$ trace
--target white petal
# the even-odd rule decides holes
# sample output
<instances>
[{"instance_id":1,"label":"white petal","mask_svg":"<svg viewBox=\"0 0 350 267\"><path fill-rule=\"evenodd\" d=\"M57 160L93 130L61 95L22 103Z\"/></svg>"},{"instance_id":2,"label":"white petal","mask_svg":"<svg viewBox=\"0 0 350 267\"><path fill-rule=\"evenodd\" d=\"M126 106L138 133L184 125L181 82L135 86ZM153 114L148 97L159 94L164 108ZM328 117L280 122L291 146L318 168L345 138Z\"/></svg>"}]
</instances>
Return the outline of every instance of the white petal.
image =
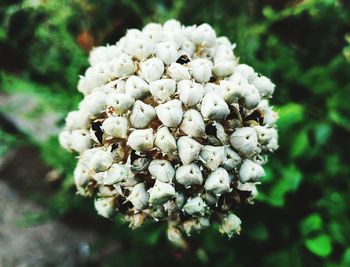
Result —
<instances>
[{"instance_id":1,"label":"white petal","mask_svg":"<svg viewBox=\"0 0 350 267\"><path fill-rule=\"evenodd\" d=\"M183 165L177 168L176 171L176 181L186 187L188 187L195 184L199 185L203 183L203 177L200 169L197 164L193 163L192 163L188 165Z\"/></svg>"},{"instance_id":2,"label":"white petal","mask_svg":"<svg viewBox=\"0 0 350 267\"><path fill-rule=\"evenodd\" d=\"M171 182L173 178L175 175L175 170L174 168L169 161L165 160L152 160L150 164L148 169L151 175L162 182Z\"/></svg>"},{"instance_id":3,"label":"white petal","mask_svg":"<svg viewBox=\"0 0 350 267\"><path fill-rule=\"evenodd\" d=\"M202 100L204 92L204 89L202 85L189 80L183 80L178 83L178 85L177 89L179 94L179 98L183 104L184 103L187 106L191 107L197 104Z\"/></svg>"},{"instance_id":4,"label":"white petal","mask_svg":"<svg viewBox=\"0 0 350 267\"><path fill-rule=\"evenodd\" d=\"M178 139L177 144L179 156L181 160L184 164L188 164L197 159L202 145L193 139L187 136L183 136Z\"/></svg>"},{"instance_id":5,"label":"white petal","mask_svg":"<svg viewBox=\"0 0 350 267\"><path fill-rule=\"evenodd\" d=\"M156 110L157 115L159 119L165 126L170 127L176 127L181 123L183 114L181 101L175 99L160 105L159 105L155 108Z\"/></svg>"},{"instance_id":6,"label":"white petal","mask_svg":"<svg viewBox=\"0 0 350 267\"><path fill-rule=\"evenodd\" d=\"M103 131L108 135L112 137L123 138L125 138L127 136L128 128L128 122L126 118L124 117L108 117L103 121L102 126Z\"/></svg>"},{"instance_id":7,"label":"white petal","mask_svg":"<svg viewBox=\"0 0 350 267\"><path fill-rule=\"evenodd\" d=\"M154 139L153 130L151 129L146 129L144 130L135 130L129 135L127 143L131 148L137 151L150 150L153 146Z\"/></svg>"},{"instance_id":8,"label":"white petal","mask_svg":"<svg viewBox=\"0 0 350 267\"><path fill-rule=\"evenodd\" d=\"M163 151L161 152L167 153L171 152L176 151L177 148L176 141L173 135L172 135L167 127L162 127L157 131L155 139L155 145Z\"/></svg>"},{"instance_id":9,"label":"white petal","mask_svg":"<svg viewBox=\"0 0 350 267\"><path fill-rule=\"evenodd\" d=\"M203 137L205 134L205 124L203 118L200 113L196 110L192 109L190 109L185 112L182 123L181 122L180 128L185 134L191 137Z\"/></svg>"},{"instance_id":10,"label":"white petal","mask_svg":"<svg viewBox=\"0 0 350 267\"><path fill-rule=\"evenodd\" d=\"M132 125L136 128L143 128L147 127L154 118L156 116L156 112L152 106L146 104L139 100L137 100L134 105L131 113L129 118Z\"/></svg>"},{"instance_id":11,"label":"white petal","mask_svg":"<svg viewBox=\"0 0 350 267\"><path fill-rule=\"evenodd\" d=\"M152 58L140 63L140 74L146 81L150 83L151 82L157 80L161 78L164 72L164 66L162 61L158 58Z\"/></svg>"},{"instance_id":12,"label":"white petal","mask_svg":"<svg viewBox=\"0 0 350 267\"><path fill-rule=\"evenodd\" d=\"M176 84L175 80L169 79L160 79L162 80L157 80L150 83L149 87L152 95L154 97L161 102L169 101L174 94L176 89Z\"/></svg>"},{"instance_id":13,"label":"white petal","mask_svg":"<svg viewBox=\"0 0 350 267\"><path fill-rule=\"evenodd\" d=\"M140 99L146 97L148 94L149 96L149 87L148 83L141 78L137 76L131 76L126 80L125 89L126 94L134 98L135 99Z\"/></svg>"},{"instance_id":14,"label":"white petal","mask_svg":"<svg viewBox=\"0 0 350 267\"><path fill-rule=\"evenodd\" d=\"M207 93L202 100L201 109L201 113L205 119L212 119L214 120L225 119L230 112L230 111L227 105L224 100L214 93Z\"/></svg>"},{"instance_id":15,"label":"white petal","mask_svg":"<svg viewBox=\"0 0 350 267\"><path fill-rule=\"evenodd\" d=\"M204 188L208 191L210 191L214 193L215 194L220 195L231 191L230 186L230 178L226 170L222 168L217 168L214 172L210 173L205 182Z\"/></svg>"}]
</instances>

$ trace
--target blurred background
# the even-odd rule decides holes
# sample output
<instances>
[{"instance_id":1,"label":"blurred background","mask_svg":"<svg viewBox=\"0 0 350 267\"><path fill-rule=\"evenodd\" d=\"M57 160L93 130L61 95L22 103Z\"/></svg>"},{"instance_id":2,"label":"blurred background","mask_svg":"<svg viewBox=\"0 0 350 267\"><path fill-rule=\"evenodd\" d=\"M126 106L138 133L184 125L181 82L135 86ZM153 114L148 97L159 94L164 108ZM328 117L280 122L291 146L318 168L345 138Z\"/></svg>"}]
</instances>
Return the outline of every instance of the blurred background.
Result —
<instances>
[{"instance_id":1,"label":"blurred background","mask_svg":"<svg viewBox=\"0 0 350 267\"><path fill-rule=\"evenodd\" d=\"M202 266L284 266L350 266L350 16L350 2L346 0L249 0L245 1L173 0L122 0L118 1L110 0L0 0L0 266L177 266L181 265ZM279 114L280 149L271 156L266 168L267 175L263 178L259 196L254 206L243 205L238 214L243 222L242 233L230 240L219 234L215 225L199 234L192 236L186 251L175 248L167 241L164 223L150 223L132 232L121 220L110 221L96 215L92 200L75 195L72 174L76 161L74 154L69 154L58 146L57 134L68 111L75 109L82 97L76 89L78 79L87 66L87 54L93 46L116 43L129 28L140 28L148 22L161 22L174 17L187 25L209 22L220 35L224 35L237 44L236 53L242 62L251 65L259 72L271 78L277 86L272 102Z\"/></svg>"}]
</instances>

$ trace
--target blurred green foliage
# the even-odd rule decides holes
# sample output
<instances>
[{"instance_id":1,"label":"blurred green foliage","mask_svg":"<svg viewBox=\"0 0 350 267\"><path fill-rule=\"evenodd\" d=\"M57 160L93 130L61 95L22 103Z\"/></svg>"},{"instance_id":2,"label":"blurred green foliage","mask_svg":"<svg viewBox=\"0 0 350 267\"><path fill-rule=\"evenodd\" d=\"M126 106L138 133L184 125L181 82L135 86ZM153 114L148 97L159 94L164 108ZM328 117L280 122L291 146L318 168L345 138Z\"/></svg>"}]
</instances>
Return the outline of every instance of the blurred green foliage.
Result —
<instances>
[{"instance_id":1,"label":"blurred green foliage","mask_svg":"<svg viewBox=\"0 0 350 267\"><path fill-rule=\"evenodd\" d=\"M350 166L349 162L350 142L350 27L350 2L345 0L261 1L158 0L146 1L80 0L64 1L52 0L23 1L17 0L0 2L0 50L1 90L7 94L18 92L35 95L42 99L43 108L38 111L43 113L54 109L63 118L68 111L75 108L81 97L76 90L77 79L87 65L87 51L96 45L116 42L125 32L127 28L140 27L150 21L162 22L170 18L175 18L186 24L197 24L207 22L213 25L219 35L226 35L237 44L237 53L242 62L250 64L258 71L270 77L278 85L273 101L279 114L280 149L270 159L256 205L241 207L239 215L243 221L243 230L241 235L229 240L219 235L214 226L190 239L190 252L177 251L166 242L164 224L149 224L135 231L127 230L127 226L119 221L112 225L107 233L101 229L102 242L93 248L98 252L110 241L118 241L123 246L119 253L102 261L105 266L145 266L165 264L171 266L181 264L209 266L350 266ZM67 153L59 147L56 137L52 137L45 142L33 143L41 152L45 162L65 175L59 189L47 203L53 215L60 216L79 210L94 216L91 202L74 195L72 173L75 163L74 156ZM15 140L8 133L0 130L0 153L4 153Z\"/></svg>"}]
</instances>

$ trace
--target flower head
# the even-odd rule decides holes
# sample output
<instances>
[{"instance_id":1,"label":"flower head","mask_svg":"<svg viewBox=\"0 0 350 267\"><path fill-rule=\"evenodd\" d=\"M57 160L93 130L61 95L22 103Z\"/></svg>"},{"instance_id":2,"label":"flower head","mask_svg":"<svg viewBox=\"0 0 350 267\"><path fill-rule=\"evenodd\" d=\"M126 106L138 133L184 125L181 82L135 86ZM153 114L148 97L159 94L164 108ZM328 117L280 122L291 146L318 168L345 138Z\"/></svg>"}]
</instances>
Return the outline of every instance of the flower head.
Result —
<instances>
[{"instance_id":1,"label":"flower head","mask_svg":"<svg viewBox=\"0 0 350 267\"><path fill-rule=\"evenodd\" d=\"M252 204L258 192L257 187L265 173L262 165L267 162L267 155L278 148L278 135L275 124L278 117L269 104L269 100L275 90L275 84L268 78L257 73L251 66L240 64L234 52L235 45L230 42L227 37L217 37L212 27L206 23L187 27L174 20L169 20L163 24L149 23L142 30L132 29L114 45L101 46L93 49L89 58L90 66L80 78L78 89L84 96L77 110L67 114L65 127L59 137L60 144L67 150L79 153L79 159L74 174L74 180L79 194L95 197L95 208L100 215L110 218L119 213L135 228L147 220L167 220L169 224L168 236L173 242L183 245L182 233L189 235L206 227L215 222L220 223L220 231L230 237L240 231L241 220L232 212L242 200ZM248 196L243 200L239 198L241 192Z\"/></svg>"}]
</instances>

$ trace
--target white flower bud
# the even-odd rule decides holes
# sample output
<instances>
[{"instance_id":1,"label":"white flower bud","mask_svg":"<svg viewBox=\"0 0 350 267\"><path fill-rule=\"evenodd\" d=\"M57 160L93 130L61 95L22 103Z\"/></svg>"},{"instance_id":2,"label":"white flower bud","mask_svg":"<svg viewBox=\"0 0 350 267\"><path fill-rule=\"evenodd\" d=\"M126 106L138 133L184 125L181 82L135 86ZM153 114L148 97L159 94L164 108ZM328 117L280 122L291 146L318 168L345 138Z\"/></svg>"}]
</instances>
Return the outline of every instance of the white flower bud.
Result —
<instances>
[{"instance_id":1,"label":"white flower bud","mask_svg":"<svg viewBox=\"0 0 350 267\"><path fill-rule=\"evenodd\" d=\"M93 148L86 150L82 153L80 155L79 163L81 160L81 162L89 167L89 169L91 169L89 163L90 165L90 162L92 158L96 153L96 152L102 150L98 147L94 147L96 148Z\"/></svg>"},{"instance_id":2,"label":"white flower bud","mask_svg":"<svg viewBox=\"0 0 350 267\"><path fill-rule=\"evenodd\" d=\"M260 94L261 97L271 97L274 92L275 86L275 84L271 82L271 80L265 76L261 76L254 79L253 84L258 90Z\"/></svg>"},{"instance_id":3,"label":"white flower bud","mask_svg":"<svg viewBox=\"0 0 350 267\"><path fill-rule=\"evenodd\" d=\"M174 94L176 89L176 84L175 80L169 79L160 79L162 80L157 80L150 83L149 88L152 95L155 99L160 101L161 102L169 101Z\"/></svg>"},{"instance_id":4,"label":"white flower bud","mask_svg":"<svg viewBox=\"0 0 350 267\"><path fill-rule=\"evenodd\" d=\"M253 109L257 107L259 105L260 101L260 95L258 90L254 86L250 84L246 84L244 87L244 94L242 100L242 104L245 108L249 109Z\"/></svg>"},{"instance_id":5,"label":"white flower bud","mask_svg":"<svg viewBox=\"0 0 350 267\"><path fill-rule=\"evenodd\" d=\"M265 173L263 167L258 164L257 164L252 161L247 159L242 164L239 171L240 180L243 182L253 181L257 181L262 177L266 174Z\"/></svg>"},{"instance_id":6,"label":"white flower bud","mask_svg":"<svg viewBox=\"0 0 350 267\"><path fill-rule=\"evenodd\" d=\"M234 73L235 65L236 67L236 63L235 61L231 61L224 60L216 62L213 68L213 74L219 77L222 77L229 76Z\"/></svg>"},{"instance_id":7,"label":"white flower bud","mask_svg":"<svg viewBox=\"0 0 350 267\"><path fill-rule=\"evenodd\" d=\"M59 143L63 148L67 150L71 150L71 138L72 140L71 133L69 131L66 130L62 131L59 135Z\"/></svg>"},{"instance_id":8,"label":"white flower bud","mask_svg":"<svg viewBox=\"0 0 350 267\"><path fill-rule=\"evenodd\" d=\"M140 99L146 97L149 93L149 87L148 83L141 78L133 75L134 76L131 76L126 80L125 89L126 94L134 98L135 99Z\"/></svg>"},{"instance_id":9,"label":"white flower bud","mask_svg":"<svg viewBox=\"0 0 350 267\"><path fill-rule=\"evenodd\" d=\"M222 223L219 229L220 233L225 234L227 234L230 239L234 234L239 234L241 229L241 220L237 216L232 213L230 213L223 218Z\"/></svg>"},{"instance_id":10,"label":"white flower bud","mask_svg":"<svg viewBox=\"0 0 350 267\"><path fill-rule=\"evenodd\" d=\"M238 166L241 162L242 160L238 153L229 147L225 147L225 157L221 166L224 168L229 171L233 169Z\"/></svg>"},{"instance_id":11,"label":"white flower bud","mask_svg":"<svg viewBox=\"0 0 350 267\"><path fill-rule=\"evenodd\" d=\"M236 102L240 99L241 99L244 94L244 92L241 81L230 81L222 80L221 82L220 80L220 85L223 89L224 95L224 99L227 103L231 104Z\"/></svg>"},{"instance_id":12,"label":"white flower bud","mask_svg":"<svg viewBox=\"0 0 350 267\"><path fill-rule=\"evenodd\" d=\"M230 62L234 63L234 66L236 66L236 59L233 52L233 48L232 45L221 44L221 45L216 46L215 49L213 61L214 61L215 65L221 62ZM232 71L231 75L233 73ZM235 71L234 69L233 71Z\"/></svg>"},{"instance_id":13,"label":"white flower bud","mask_svg":"<svg viewBox=\"0 0 350 267\"><path fill-rule=\"evenodd\" d=\"M182 119L183 112L182 109L182 105L181 101L175 99L170 101L163 104L159 105L155 108L156 112L157 115L159 119L165 126L170 127L176 127L181 123Z\"/></svg>"},{"instance_id":14,"label":"white flower bud","mask_svg":"<svg viewBox=\"0 0 350 267\"><path fill-rule=\"evenodd\" d=\"M140 183L138 184L137 184L132 188L130 193L128 197L127 196L127 200L131 202L134 207L134 209L138 211L141 210L142 210L148 206L149 194L148 194L144 183Z\"/></svg>"},{"instance_id":15,"label":"white flower bud","mask_svg":"<svg viewBox=\"0 0 350 267\"><path fill-rule=\"evenodd\" d=\"M167 20L163 25L163 29L166 31L171 31L179 29L183 28L182 27L180 22L174 19L169 19L171 20Z\"/></svg>"},{"instance_id":16,"label":"white flower bud","mask_svg":"<svg viewBox=\"0 0 350 267\"><path fill-rule=\"evenodd\" d=\"M124 53L123 53L109 63L112 68L112 71L115 78L125 77L126 76L133 74L135 71L135 66L130 56Z\"/></svg>"},{"instance_id":17,"label":"white flower bud","mask_svg":"<svg viewBox=\"0 0 350 267\"><path fill-rule=\"evenodd\" d=\"M103 184L107 185L111 185L122 182L122 181L126 181L129 175L129 169L126 165L114 163L111 166L106 172L106 173L103 179Z\"/></svg>"},{"instance_id":18,"label":"white flower bud","mask_svg":"<svg viewBox=\"0 0 350 267\"><path fill-rule=\"evenodd\" d=\"M116 212L116 210L114 206L114 197L104 197L100 198L96 198L94 202L95 208L98 214L106 218L110 218L114 216Z\"/></svg>"},{"instance_id":19,"label":"white flower bud","mask_svg":"<svg viewBox=\"0 0 350 267\"><path fill-rule=\"evenodd\" d=\"M154 137L152 129L146 129L144 130L135 130L129 135L127 143L131 148L137 151L149 150L149 149L153 148Z\"/></svg>"},{"instance_id":20,"label":"white flower bud","mask_svg":"<svg viewBox=\"0 0 350 267\"><path fill-rule=\"evenodd\" d=\"M130 123L136 128L143 128L147 127L154 118L156 116L156 112L152 106L146 104L139 100L137 100L134 105L131 113L129 119L130 119Z\"/></svg>"},{"instance_id":21,"label":"white flower bud","mask_svg":"<svg viewBox=\"0 0 350 267\"><path fill-rule=\"evenodd\" d=\"M274 133L275 129L273 128L268 128L263 126L257 125L259 126L255 126L254 128L257 134L258 140L258 141L261 145L265 145L269 143L272 138L274 137Z\"/></svg>"},{"instance_id":22,"label":"white flower bud","mask_svg":"<svg viewBox=\"0 0 350 267\"><path fill-rule=\"evenodd\" d=\"M72 149L80 153L92 147L93 142L89 133L87 130L73 130L71 134L71 149Z\"/></svg>"},{"instance_id":23,"label":"white flower bud","mask_svg":"<svg viewBox=\"0 0 350 267\"><path fill-rule=\"evenodd\" d=\"M142 31L145 37L146 38L151 42L155 43L159 43L162 39L163 33L162 27L160 24L154 23L148 23L142 30Z\"/></svg>"},{"instance_id":24,"label":"white flower bud","mask_svg":"<svg viewBox=\"0 0 350 267\"><path fill-rule=\"evenodd\" d=\"M93 66L100 64L101 62L106 63L107 63L111 60L119 56L121 52L121 51L117 46L113 45L106 45L108 46L104 46L94 47L90 52L89 59L89 63Z\"/></svg>"},{"instance_id":25,"label":"white flower bud","mask_svg":"<svg viewBox=\"0 0 350 267\"><path fill-rule=\"evenodd\" d=\"M177 89L179 94L179 98L183 104L190 107L199 103L203 97L204 91L203 85L194 82L189 80L183 80L178 83L178 85Z\"/></svg>"},{"instance_id":26,"label":"white flower bud","mask_svg":"<svg viewBox=\"0 0 350 267\"><path fill-rule=\"evenodd\" d=\"M209 81L211 77L212 73L213 64L210 60L202 58L200 58L198 59L193 60L187 64L190 69L193 77L198 83L204 83Z\"/></svg>"},{"instance_id":27,"label":"white flower bud","mask_svg":"<svg viewBox=\"0 0 350 267\"><path fill-rule=\"evenodd\" d=\"M112 108L114 113L120 115L124 113L130 109L133 105L135 101L132 97L126 94L124 94L112 93L107 96L107 106Z\"/></svg>"},{"instance_id":28,"label":"white flower bud","mask_svg":"<svg viewBox=\"0 0 350 267\"><path fill-rule=\"evenodd\" d=\"M108 117L103 121L102 126L103 131L109 136L112 137L122 138L126 138L128 130L128 122L126 118L124 117Z\"/></svg>"},{"instance_id":29,"label":"white flower bud","mask_svg":"<svg viewBox=\"0 0 350 267\"><path fill-rule=\"evenodd\" d=\"M170 184L168 183L164 183L158 180L157 179L153 187L148 190L150 197L149 201L151 205L155 205L162 204L166 202L170 199L176 196L175 188Z\"/></svg>"},{"instance_id":30,"label":"white flower bud","mask_svg":"<svg viewBox=\"0 0 350 267\"><path fill-rule=\"evenodd\" d=\"M152 54L154 47L153 42L150 42L148 38L144 38L146 37L141 33L141 34L139 38L132 38L127 36L127 39L125 48L125 52L137 59L142 60L147 58Z\"/></svg>"},{"instance_id":31,"label":"white flower bud","mask_svg":"<svg viewBox=\"0 0 350 267\"><path fill-rule=\"evenodd\" d=\"M65 125L66 129L70 130L81 129L87 129L90 123L89 114L83 111L79 110L76 111L73 111L68 113L66 118L65 121Z\"/></svg>"},{"instance_id":32,"label":"white flower bud","mask_svg":"<svg viewBox=\"0 0 350 267\"><path fill-rule=\"evenodd\" d=\"M223 146L214 146L207 145L203 146L200 152L200 157L206 167L212 171L217 169L221 164L225 158L225 147Z\"/></svg>"},{"instance_id":33,"label":"white flower bud","mask_svg":"<svg viewBox=\"0 0 350 267\"><path fill-rule=\"evenodd\" d=\"M248 80L248 82L252 82L256 79L257 75L253 68L249 66L246 64L240 64L235 67L235 73L237 73L239 74Z\"/></svg>"},{"instance_id":34,"label":"white flower bud","mask_svg":"<svg viewBox=\"0 0 350 267\"><path fill-rule=\"evenodd\" d=\"M152 58L140 63L140 74L146 81L150 83L151 82L157 80L161 78L164 72L164 66L162 61L158 58Z\"/></svg>"},{"instance_id":35,"label":"white flower bud","mask_svg":"<svg viewBox=\"0 0 350 267\"><path fill-rule=\"evenodd\" d=\"M165 160L152 160L148 168L149 171L152 176L156 179L162 182L169 183L171 182L175 175L175 170L174 168L169 161Z\"/></svg>"},{"instance_id":36,"label":"white flower bud","mask_svg":"<svg viewBox=\"0 0 350 267\"><path fill-rule=\"evenodd\" d=\"M205 134L205 124L203 118L200 113L196 110L192 109L188 109L184 114L184 115L180 128L184 133L190 137L203 137Z\"/></svg>"},{"instance_id":37,"label":"white flower bud","mask_svg":"<svg viewBox=\"0 0 350 267\"><path fill-rule=\"evenodd\" d=\"M189 57L192 57L196 50L196 45L192 42L186 39L185 39L182 44L181 49L181 51L185 52Z\"/></svg>"},{"instance_id":38,"label":"white flower bud","mask_svg":"<svg viewBox=\"0 0 350 267\"><path fill-rule=\"evenodd\" d=\"M276 122L278 118L278 114L275 112L271 106L269 106L269 101L266 99L262 99L259 104L258 109L264 113L264 123L266 126L273 127Z\"/></svg>"},{"instance_id":39,"label":"white flower bud","mask_svg":"<svg viewBox=\"0 0 350 267\"><path fill-rule=\"evenodd\" d=\"M246 157L251 157L256 153L258 152L258 144L256 131L252 128L248 127L244 127L238 129L231 135L229 140L232 147L236 150L242 155Z\"/></svg>"},{"instance_id":40,"label":"white flower bud","mask_svg":"<svg viewBox=\"0 0 350 267\"><path fill-rule=\"evenodd\" d=\"M272 108L270 108L266 110L264 116L264 124L271 127L275 124L278 118L278 114L274 111L273 112Z\"/></svg>"},{"instance_id":41,"label":"white flower bud","mask_svg":"<svg viewBox=\"0 0 350 267\"><path fill-rule=\"evenodd\" d=\"M177 147L175 138L174 138L167 127L162 127L156 132L155 143L155 144L162 152L167 153L171 152L176 151Z\"/></svg>"},{"instance_id":42,"label":"white flower bud","mask_svg":"<svg viewBox=\"0 0 350 267\"><path fill-rule=\"evenodd\" d=\"M202 145L193 139L187 136L183 136L178 139L177 144L179 156L183 164L188 164L197 159L201 149Z\"/></svg>"},{"instance_id":43,"label":"white flower bud","mask_svg":"<svg viewBox=\"0 0 350 267\"><path fill-rule=\"evenodd\" d=\"M106 104L107 98L106 94L100 91L95 91L97 92L93 92L84 98L80 105L80 108L82 112L87 112L91 117L97 116L106 109Z\"/></svg>"},{"instance_id":44,"label":"white flower bud","mask_svg":"<svg viewBox=\"0 0 350 267\"><path fill-rule=\"evenodd\" d=\"M228 106L224 100L218 95L214 93L208 93L203 97L201 107L201 113L205 119L211 119L216 120L225 119L228 115L230 112Z\"/></svg>"},{"instance_id":45,"label":"white flower bud","mask_svg":"<svg viewBox=\"0 0 350 267\"><path fill-rule=\"evenodd\" d=\"M100 86L105 84L114 76L111 69L109 64L105 64L101 63L99 64L88 68L85 73L85 84L83 84L79 86L84 86L83 88L79 88L81 89L83 93L88 94L93 89Z\"/></svg>"},{"instance_id":46,"label":"white flower bud","mask_svg":"<svg viewBox=\"0 0 350 267\"><path fill-rule=\"evenodd\" d=\"M179 56L178 53L177 48L175 43L170 41L166 41L168 42L162 42L157 44L155 48L155 52L157 57L161 59L165 65L169 65L177 60Z\"/></svg>"},{"instance_id":47,"label":"white flower bud","mask_svg":"<svg viewBox=\"0 0 350 267\"><path fill-rule=\"evenodd\" d=\"M184 185L186 188L191 186L192 185L201 185L203 182L203 178L202 173L200 169L197 164L193 163L192 163L188 165L183 165L177 168L176 171L176 181L180 184Z\"/></svg>"},{"instance_id":48,"label":"white flower bud","mask_svg":"<svg viewBox=\"0 0 350 267\"><path fill-rule=\"evenodd\" d=\"M184 40L184 36L181 25L176 21L176 23L172 22L172 20L165 22L165 24L163 26L163 40L166 41L171 41L175 43L177 48L180 48Z\"/></svg>"},{"instance_id":49,"label":"white flower bud","mask_svg":"<svg viewBox=\"0 0 350 267\"><path fill-rule=\"evenodd\" d=\"M92 88L90 83L89 85L88 79L84 76L79 76L79 82L78 80L77 90L82 93L82 94L87 95L90 93L93 88L93 86Z\"/></svg>"},{"instance_id":50,"label":"white flower bud","mask_svg":"<svg viewBox=\"0 0 350 267\"><path fill-rule=\"evenodd\" d=\"M230 186L230 178L228 172L223 168L219 167L219 168L214 171L215 172L210 173L205 182L204 186L205 190L210 191L216 195L220 195L231 191Z\"/></svg>"},{"instance_id":51,"label":"white flower bud","mask_svg":"<svg viewBox=\"0 0 350 267\"><path fill-rule=\"evenodd\" d=\"M105 171L110 168L110 167L113 163L113 158L111 153L110 152L99 149L94 153L89 163L90 167L90 169L94 170L96 172L101 172Z\"/></svg>"},{"instance_id":52,"label":"white flower bud","mask_svg":"<svg viewBox=\"0 0 350 267\"><path fill-rule=\"evenodd\" d=\"M138 29L128 29L125 36L126 40L124 40L127 41L127 39L133 40L134 39L138 39L142 37L142 32ZM126 46L127 42L125 44Z\"/></svg>"},{"instance_id":53,"label":"white flower bud","mask_svg":"<svg viewBox=\"0 0 350 267\"><path fill-rule=\"evenodd\" d=\"M276 129L274 128L270 128L270 133L269 133L271 137L268 143L262 148L266 151L272 152L278 149L279 145L278 144L278 133Z\"/></svg>"},{"instance_id":54,"label":"white flower bud","mask_svg":"<svg viewBox=\"0 0 350 267\"><path fill-rule=\"evenodd\" d=\"M204 95L206 95L208 93L214 93L218 95L222 98L224 98L225 91L224 93L224 88L217 84L213 83L207 83L204 87Z\"/></svg>"},{"instance_id":55,"label":"white flower bud","mask_svg":"<svg viewBox=\"0 0 350 267\"><path fill-rule=\"evenodd\" d=\"M86 187L91 179L91 176L86 166L79 161L74 171L74 181L76 186L82 188Z\"/></svg>"},{"instance_id":56,"label":"white flower bud","mask_svg":"<svg viewBox=\"0 0 350 267\"><path fill-rule=\"evenodd\" d=\"M104 86L106 90L106 92L111 93L125 93L125 84L127 82L123 79L118 79L109 83Z\"/></svg>"},{"instance_id":57,"label":"white flower bud","mask_svg":"<svg viewBox=\"0 0 350 267\"><path fill-rule=\"evenodd\" d=\"M178 63L173 63L167 68L167 72L170 77L178 82L179 81L184 80L188 80L192 77L191 76L187 67L182 65Z\"/></svg>"},{"instance_id":58,"label":"white flower bud","mask_svg":"<svg viewBox=\"0 0 350 267\"><path fill-rule=\"evenodd\" d=\"M149 23L142 28L142 32L144 33L152 31L162 31L162 25L158 23L154 23L153 22Z\"/></svg>"},{"instance_id":59,"label":"white flower bud","mask_svg":"<svg viewBox=\"0 0 350 267\"><path fill-rule=\"evenodd\" d=\"M210 47L214 45L215 45L216 38L216 34L212 27L208 24L207 23L203 23L194 29L193 33L192 31L191 39L195 44Z\"/></svg>"},{"instance_id":60,"label":"white flower bud","mask_svg":"<svg viewBox=\"0 0 350 267\"><path fill-rule=\"evenodd\" d=\"M235 44L232 44L228 38L229 37L223 36L221 36L216 39L216 44L217 46L222 45L228 46L232 47L233 50L235 48Z\"/></svg>"},{"instance_id":61,"label":"white flower bud","mask_svg":"<svg viewBox=\"0 0 350 267\"><path fill-rule=\"evenodd\" d=\"M183 211L188 214L190 215L197 216L202 216L205 214L207 207L206 203L203 200L200 196L196 196L198 197L190 198L189 198L183 208Z\"/></svg>"}]
</instances>

